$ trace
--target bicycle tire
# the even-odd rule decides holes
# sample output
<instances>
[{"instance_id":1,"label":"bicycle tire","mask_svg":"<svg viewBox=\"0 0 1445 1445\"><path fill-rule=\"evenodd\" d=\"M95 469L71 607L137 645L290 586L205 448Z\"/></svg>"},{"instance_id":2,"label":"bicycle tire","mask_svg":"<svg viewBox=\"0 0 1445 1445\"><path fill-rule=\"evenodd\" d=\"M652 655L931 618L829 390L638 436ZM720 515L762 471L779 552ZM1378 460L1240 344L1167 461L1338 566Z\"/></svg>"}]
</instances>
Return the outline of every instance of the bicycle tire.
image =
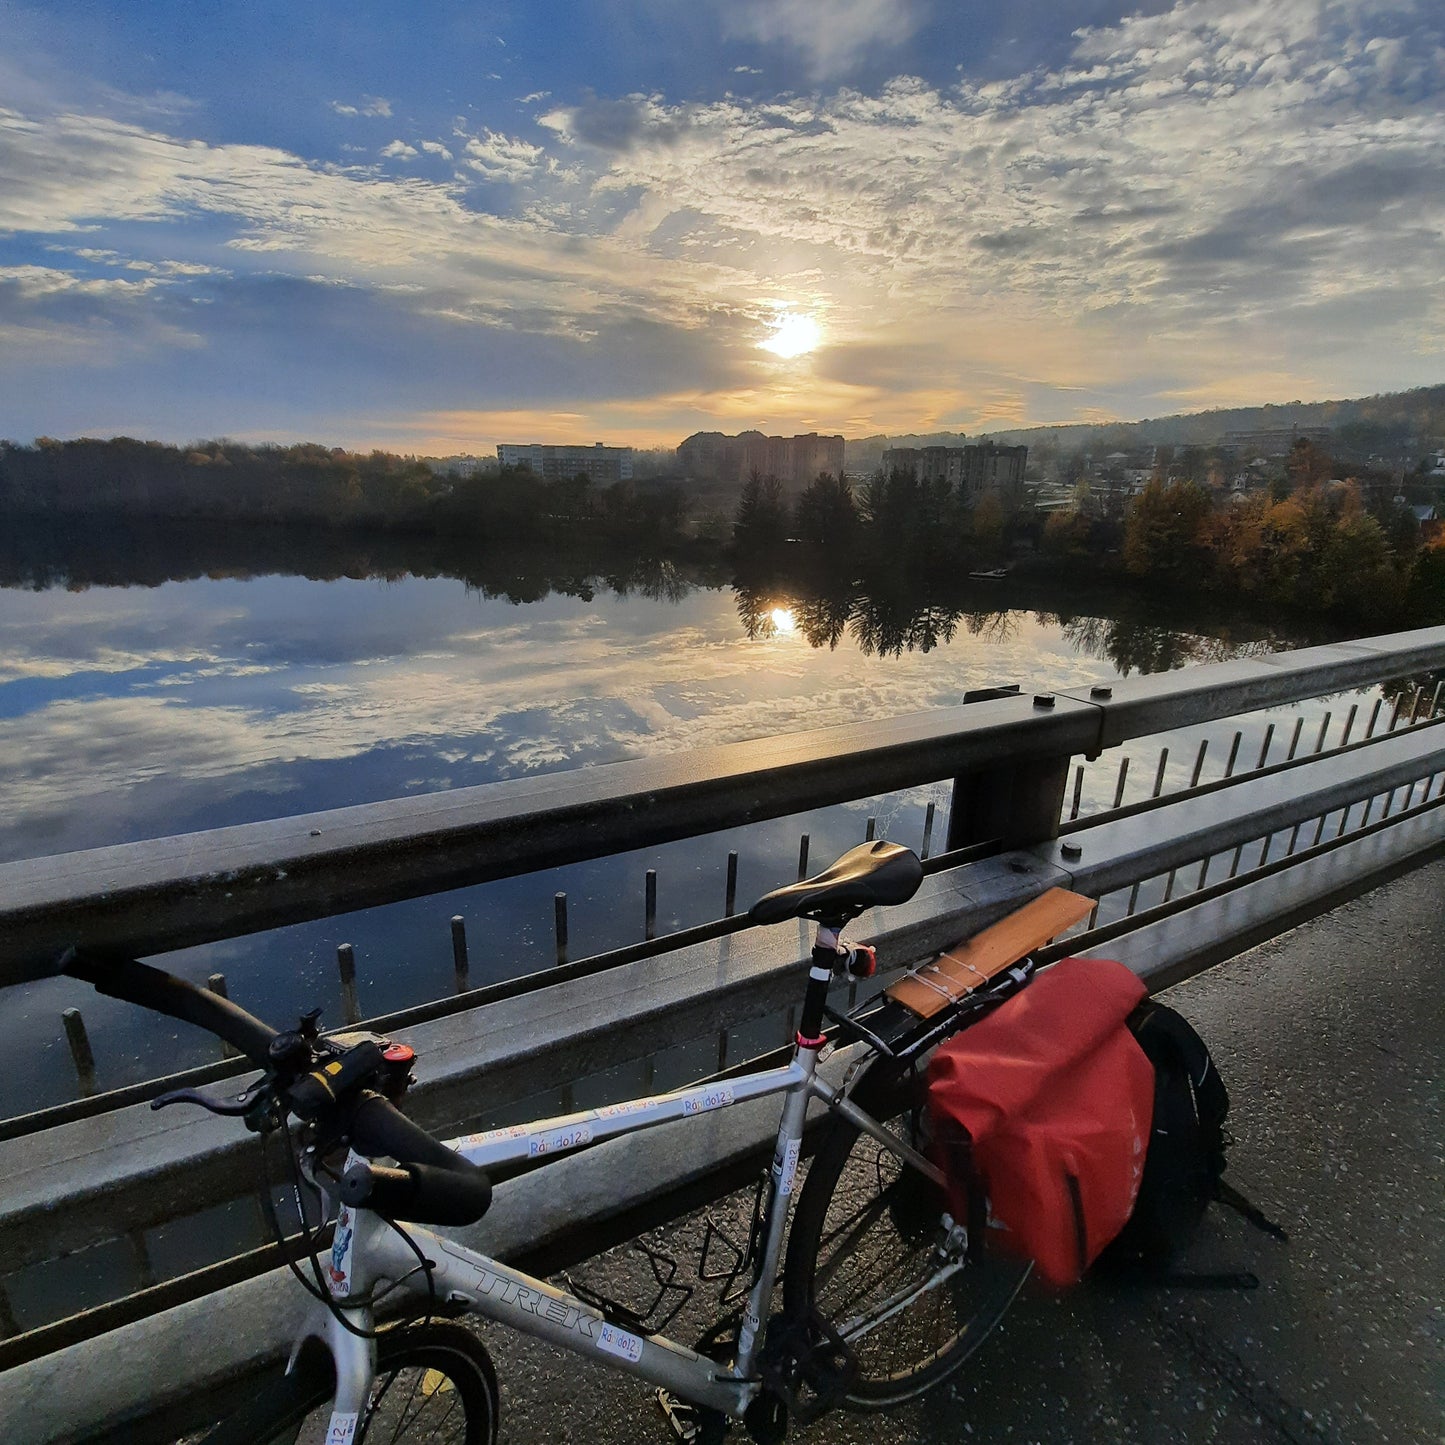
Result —
<instances>
[{"instance_id":1,"label":"bicycle tire","mask_svg":"<svg viewBox=\"0 0 1445 1445\"><path fill-rule=\"evenodd\" d=\"M452 1323L431 1323L387 1329L378 1339L376 1375L368 1408L357 1423L352 1445L403 1445L424 1440L442 1445L496 1445L498 1425L498 1385L490 1356L475 1335ZM207 1445L216 1440L243 1439L250 1445L321 1445L327 1440L334 1387L328 1357L320 1368L309 1369L302 1381L281 1381L254 1397L218 1428L185 1436L177 1445Z\"/></svg>"},{"instance_id":2,"label":"bicycle tire","mask_svg":"<svg viewBox=\"0 0 1445 1445\"><path fill-rule=\"evenodd\" d=\"M958 1371L1002 1316L1030 1271L1029 1263L988 1257L963 1263L950 1277L914 1296L937 1273L946 1207L942 1189L845 1118L834 1118L811 1164L795 1211L784 1271L784 1307L787 1318L805 1318L815 1311L846 1343L857 1371L844 1391L842 1404L855 1411L882 1410L916 1397ZM859 1107L918 1148L923 1079L891 1060L880 1058L871 1065L852 1096Z\"/></svg>"}]
</instances>

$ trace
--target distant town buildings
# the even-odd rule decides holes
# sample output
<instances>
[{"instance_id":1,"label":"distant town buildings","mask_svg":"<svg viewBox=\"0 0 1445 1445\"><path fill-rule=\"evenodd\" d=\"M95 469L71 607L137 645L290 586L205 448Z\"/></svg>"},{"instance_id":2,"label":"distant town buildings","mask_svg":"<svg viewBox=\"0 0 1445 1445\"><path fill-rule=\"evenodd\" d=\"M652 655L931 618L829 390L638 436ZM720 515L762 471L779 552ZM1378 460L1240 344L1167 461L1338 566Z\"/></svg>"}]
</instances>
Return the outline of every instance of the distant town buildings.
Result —
<instances>
[{"instance_id":1,"label":"distant town buildings","mask_svg":"<svg viewBox=\"0 0 1445 1445\"><path fill-rule=\"evenodd\" d=\"M1005 494L1022 488L1028 452L1027 446L1002 446L989 442L961 446L927 446L919 448L894 448L883 451L882 465L885 472L899 470L910 472L919 481L941 480L957 490L966 504L972 505L986 493Z\"/></svg>"},{"instance_id":2,"label":"distant town buildings","mask_svg":"<svg viewBox=\"0 0 1445 1445\"><path fill-rule=\"evenodd\" d=\"M746 431L734 437L717 432L694 433L678 446L678 463L684 475L700 480L742 482L755 470L761 475L775 477L786 484L806 485L821 472L842 475L844 458L844 438L840 435L822 435L812 433L790 437L769 437L757 431Z\"/></svg>"},{"instance_id":3,"label":"distant town buildings","mask_svg":"<svg viewBox=\"0 0 1445 1445\"><path fill-rule=\"evenodd\" d=\"M597 442L594 446L535 444L498 444L497 451L499 461L502 466L525 467L544 480L566 480L584 472L593 482L613 482L632 479L634 450L630 447L610 447Z\"/></svg>"}]
</instances>

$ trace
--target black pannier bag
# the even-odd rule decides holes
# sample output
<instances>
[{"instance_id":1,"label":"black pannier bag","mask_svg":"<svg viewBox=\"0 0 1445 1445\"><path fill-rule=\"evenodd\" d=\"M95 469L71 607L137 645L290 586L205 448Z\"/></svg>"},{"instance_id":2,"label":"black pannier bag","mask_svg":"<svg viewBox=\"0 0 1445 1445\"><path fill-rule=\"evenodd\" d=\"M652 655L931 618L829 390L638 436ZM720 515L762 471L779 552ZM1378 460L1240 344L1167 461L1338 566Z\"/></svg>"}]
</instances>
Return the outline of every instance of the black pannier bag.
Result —
<instances>
[{"instance_id":1,"label":"black pannier bag","mask_svg":"<svg viewBox=\"0 0 1445 1445\"><path fill-rule=\"evenodd\" d=\"M1212 1200L1228 1205L1261 1230L1282 1241L1288 1236L1223 1179L1228 1141L1224 1126L1230 1106L1228 1093L1204 1042L1186 1019L1168 1007L1148 999L1131 1014L1127 1024L1155 1071L1153 1120L1140 1189L1130 1219L1100 1257L1095 1268L1127 1277L1165 1284L1254 1288L1259 1279L1249 1272L1202 1274L1175 1270L1174 1261L1193 1236Z\"/></svg>"}]
</instances>

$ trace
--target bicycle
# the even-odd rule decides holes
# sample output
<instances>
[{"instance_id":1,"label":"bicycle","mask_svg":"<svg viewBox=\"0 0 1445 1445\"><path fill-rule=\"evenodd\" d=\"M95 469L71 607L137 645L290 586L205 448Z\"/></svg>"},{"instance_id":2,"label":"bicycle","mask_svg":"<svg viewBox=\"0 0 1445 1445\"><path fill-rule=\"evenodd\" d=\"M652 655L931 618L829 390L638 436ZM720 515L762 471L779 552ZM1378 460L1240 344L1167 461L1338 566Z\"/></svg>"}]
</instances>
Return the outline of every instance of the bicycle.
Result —
<instances>
[{"instance_id":1,"label":"bicycle","mask_svg":"<svg viewBox=\"0 0 1445 1445\"><path fill-rule=\"evenodd\" d=\"M711 1445L739 1418L757 1442L782 1441L790 1417L807 1422L829 1408L886 1409L951 1376L1004 1313L1029 1272L1028 1263L994 1257L985 1246L987 1211L982 1189L951 1187L935 1158L943 1143L929 1138L920 1064L937 1044L1028 984L1034 965L1027 957L948 990L923 980L939 996L926 1017L882 993L845 1015L827 1007L835 978L873 976L875 950L841 943L843 928L865 910L907 902L924 877L918 857L895 843L856 846L819 874L763 895L748 913L755 924L806 918L818 925L791 1061L677 1091L440 1142L395 1107L413 1081L411 1047L369 1034L321 1035L317 1011L279 1032L224 998L133 959L69 951L61 969L109 994L210 1030L264 1071L238 1095L223 1099L186 1089L155 1099L153 1109L186 1102L238 1118L259 1135L283 1139L301 1217L301 1254L286 1260L314 1303L284 1372L194 1441L217 1445L321 1439L329 1445L423 1437L484 1445L497 1439L498 1388L487 1349L454 1319L473 1313L643 1378L655 1385L680 1434ZM423 1227L474 1224L491 1203L490 1169L535 1162L632 1132L772 1095L784 1096L772 1166L759 1185L749 1245L733 1276L752 1270L745 1301L692 1348L667 1338L621 1304L556 1288ZM797 1192L808 1102L816 1098L832 1116ZM820 1055L841 1042L857 1052L839 1086L818 1075ZM426 1316L378 1329L377 1308L401 1298ZM308 1221L301 1195L312 1195L322 1220L335 1215L329 1251ZM799 1193L784 1258L784 1236L794 1193ZM780 1277L783 1306L772 1310Z\"/></svg>"}]
</instances>

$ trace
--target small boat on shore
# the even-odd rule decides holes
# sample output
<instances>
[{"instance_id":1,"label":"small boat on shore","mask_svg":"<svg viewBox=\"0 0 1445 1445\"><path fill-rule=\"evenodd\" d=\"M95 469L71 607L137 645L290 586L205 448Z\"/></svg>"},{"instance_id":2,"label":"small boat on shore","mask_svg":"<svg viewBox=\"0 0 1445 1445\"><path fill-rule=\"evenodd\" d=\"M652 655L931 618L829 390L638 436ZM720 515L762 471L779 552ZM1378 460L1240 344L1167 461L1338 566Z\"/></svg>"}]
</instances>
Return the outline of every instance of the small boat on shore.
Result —
<instances>
[{"instance_id":1,"label":"small boat on shore","mask_svg":"<svg viewBox=\"0 0 1445 1445\"><path fill-rule=\"evenodd\" d=\"M1008 575L1008 568L1000 567L995 569L970 571L967 575L970 579L979 580L1004 580Z\"/></svg>"}]
</instances>

